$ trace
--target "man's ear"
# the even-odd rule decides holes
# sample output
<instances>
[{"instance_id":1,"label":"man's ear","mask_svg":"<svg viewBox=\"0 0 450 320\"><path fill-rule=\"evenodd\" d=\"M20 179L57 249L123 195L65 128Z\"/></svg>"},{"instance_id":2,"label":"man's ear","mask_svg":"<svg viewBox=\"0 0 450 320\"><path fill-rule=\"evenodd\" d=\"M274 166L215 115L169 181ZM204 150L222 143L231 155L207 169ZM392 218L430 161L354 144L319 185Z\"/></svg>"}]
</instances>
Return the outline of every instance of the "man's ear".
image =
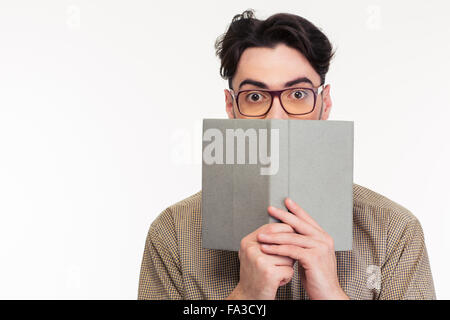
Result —
<instances>
[{"instance_id":1,"label":"man's ear","mask_svg":"<svg viewBox=\"0 0 450 320\"><path fill-rule=\"evenodd\" d=\"M331 111L332 106L332 102L330 94L330 84L327 84L324 88L322 93L323 107L321 120L327 120Z\"/></svg>"},{"instance_id":2,"label":"man's ear","mask_svg":"<svg viewBox=\"0 0 450 320\"><path fill-rule=\"evenodd\" d=\"M233 102L233 99L230 92L226 89L224 89L226 106L226 112L230 120L235 118Z\"/></svg>"}]
</instances>

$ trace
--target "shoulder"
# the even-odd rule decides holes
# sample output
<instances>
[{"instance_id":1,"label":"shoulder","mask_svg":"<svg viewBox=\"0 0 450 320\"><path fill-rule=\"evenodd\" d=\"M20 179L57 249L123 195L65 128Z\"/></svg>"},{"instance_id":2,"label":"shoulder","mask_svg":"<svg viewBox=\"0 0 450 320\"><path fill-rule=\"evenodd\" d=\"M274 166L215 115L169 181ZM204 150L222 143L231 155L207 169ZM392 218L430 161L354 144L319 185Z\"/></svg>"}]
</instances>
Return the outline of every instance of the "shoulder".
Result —
<instances>
[{"instance_id":1,"label":"shoulder","mask_svg":"<svg viewBox=\"0 0 450 320\"><path fill-rule=\"evenodd\" d=\"M420 223L413 213L403 206L387 197L367 188L357 184L353 184L353 217L354 239L354 247L359 248L358 252L366 257L369 264L383 265L392 254L393 252L402 251L406 244L414 242L423 243L423 231Z\"/></svg>"},{"instance_id":2,"label":"shoulder","mask_svg":"<svg viewBox=\"0 0 450 320\"><path fill-rule=\"evenodd\" d=\"M172 205L167 209L169 209L175 213L180 212L184 212L199 211L201 207L201 200L202 192L201 190L196 193Z\"/></svg>"},{"instance_id":3,"label":"shoulder","mask_svg":"<svg viewBox=\"0 0 450 320\"><path fill-rule=\"evenodd\" d=\"M201 223L201 190L196 193L169 206L159 214L150 226L150 233L156 236L163 236L161 235L169 236L172 231L175 233L180 227L197 228Z\"/></svg>"},{"instance_id":4,"label":"shoulder","mask_svg":"<svg viewBox=\"0 0 450 320\"><path fill-rule=\"evenodd\" d=\"M421 235L422 229L420 222L414 214L405 207L382 195L374 191L354 183L353 188L353 193L354 199L353 204L354 222L359 230L379 239L384 239L385 245L389 247L399 241L400 238L407 237L412 237Z\"/></svg>"},{"instance_id":5,"label":"shoulder","mask_svg":"<svg viewBox=\"0 0 450 320\"><path fill-rule=\"evenodd\" d=\"M366 187L353 183L353 201L358 213L369 215L381 215L390 220L398 220L407 223L411 223L417 221L417 219L411 211L394 201Z\"/></svg>"}]
</instances>

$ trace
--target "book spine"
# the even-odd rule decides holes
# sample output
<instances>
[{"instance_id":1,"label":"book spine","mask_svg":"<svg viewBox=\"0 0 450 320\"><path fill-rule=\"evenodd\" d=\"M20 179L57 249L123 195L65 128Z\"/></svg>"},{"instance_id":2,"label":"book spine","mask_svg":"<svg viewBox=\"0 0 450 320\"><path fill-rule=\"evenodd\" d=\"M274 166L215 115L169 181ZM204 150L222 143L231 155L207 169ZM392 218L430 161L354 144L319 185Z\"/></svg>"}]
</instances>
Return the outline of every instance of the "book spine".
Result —
<instances>
[{"instance_id":1,"label":"book spine","mask_svg":"<svg viewBox=\"0 0 450 320\"><path fill-rule=\"evenodd\" d=\"M271 119L268 123L268 132L270 144L269 153L270 151L271 165L272 171L269 176L268 189L268 193L269 205L285 210L287 210L284 204L284 199L289 195L289 159L288 155L289 149L289 120ZM269 215L269 223L279 222L280 221Z\"/></svg>"}]
</instances>

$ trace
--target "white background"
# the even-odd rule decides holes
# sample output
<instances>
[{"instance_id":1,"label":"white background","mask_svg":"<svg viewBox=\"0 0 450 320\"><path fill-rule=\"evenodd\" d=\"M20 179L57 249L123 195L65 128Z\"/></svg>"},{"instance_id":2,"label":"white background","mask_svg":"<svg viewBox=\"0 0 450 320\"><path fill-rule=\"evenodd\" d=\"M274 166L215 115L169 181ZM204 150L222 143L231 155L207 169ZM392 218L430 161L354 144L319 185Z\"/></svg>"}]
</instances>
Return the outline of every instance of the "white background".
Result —
<instances>
[{"instance_id":1,"label":"white background","mask_svg":"<svg viewBox=\"0 0 450 320\"><path fill-rule=\"evenodd\" d=\"M163 209L201 189L201 118L226 118L223 88L228 84L219 75L219 61L214 52L214 40L225 31L233 16L248 8L255 8L257 18L264 19L277 12L289 12L303 16L321 28L338 49L327 77L334 103L330 119L355 121L355 182L384 195L407 208L419 219L423 227L438 299L450 299L450 212L448 183L450 179L449 116L450 27L448 1L100 1L10 1L0 0L0 299L136 299L140 267L145 240L150 224Z\"/></svg>"}]
</instances>

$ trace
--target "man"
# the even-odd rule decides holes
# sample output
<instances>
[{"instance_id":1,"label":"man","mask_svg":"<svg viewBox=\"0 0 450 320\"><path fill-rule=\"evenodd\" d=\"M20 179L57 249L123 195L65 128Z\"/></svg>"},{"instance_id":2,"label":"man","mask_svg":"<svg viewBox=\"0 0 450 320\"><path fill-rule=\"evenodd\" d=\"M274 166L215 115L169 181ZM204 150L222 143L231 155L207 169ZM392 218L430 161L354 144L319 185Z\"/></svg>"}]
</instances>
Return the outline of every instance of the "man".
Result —
<instances>
[{"instance_id":1,"label":"man","mask_svg":"<svg viewBox=\"0 0 450 320\"><path fill-rule=\"evenodd\" d=\"M201 241L201 191L163 211L151 225L147 238L141 269L138 298L147 299L435 299L434 287L421 224L408 210L383 196L354 183L353 228L353 250L335 252L332 238L299 205L286 197L286 209L269 207L267 212L281 222L262 226L242 239L239 252L203 249ZM251 10L235 16L228 30L216 43L216 52L221 60L221 76L229 80L230 90L225 90L226 111L229 118L290 119L328 120L331 109L330 85L323 85L330 61L333 56L332 47L326 36L309 21L293 14L276 14L263 21L255 19ZM303 100L307 93L315 96L297 109L289 104L289 99Z\"/></svg>"}]
</instances>

